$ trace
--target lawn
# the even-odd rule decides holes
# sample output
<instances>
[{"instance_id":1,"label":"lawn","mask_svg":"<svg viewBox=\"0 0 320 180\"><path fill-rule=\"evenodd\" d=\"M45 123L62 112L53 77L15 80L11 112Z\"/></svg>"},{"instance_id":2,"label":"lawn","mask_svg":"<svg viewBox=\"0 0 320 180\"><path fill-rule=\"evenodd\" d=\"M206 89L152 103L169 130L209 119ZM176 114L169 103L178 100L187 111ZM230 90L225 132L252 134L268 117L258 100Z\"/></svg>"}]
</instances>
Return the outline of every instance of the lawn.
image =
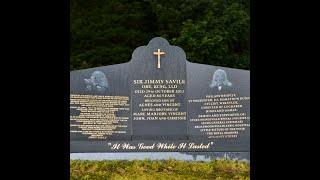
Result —
<instances>
[{"instance_id":1,"label":"lawn","mask_svg":"<svg viewBox=\"0 0 320 180\"><path fill-rule=\"evenodd\" d=\"M229 160L215 160L208 162L191 161L163 160L153 161L155 160L145 160L123 161L118 160L116 161L107 161L109 160L101 161L77 160L70 160L70 180L81 179L94 179L126 180L130 179L149 180L154 180L158 179L171 180L200 179L221 180L238 179L240 180L249 179L250 169L249 163Z\"/></svg>"}]
</instances>

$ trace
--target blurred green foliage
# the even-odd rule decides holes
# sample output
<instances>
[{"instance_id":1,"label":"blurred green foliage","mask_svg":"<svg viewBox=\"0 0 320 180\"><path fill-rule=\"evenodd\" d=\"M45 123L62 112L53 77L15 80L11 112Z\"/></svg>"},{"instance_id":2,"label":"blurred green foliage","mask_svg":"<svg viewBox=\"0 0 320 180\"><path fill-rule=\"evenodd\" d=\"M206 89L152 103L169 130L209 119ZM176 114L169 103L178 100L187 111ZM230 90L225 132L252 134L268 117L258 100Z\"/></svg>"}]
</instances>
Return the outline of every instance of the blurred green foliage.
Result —
<instances>
[{"instance_id":1,"label":"blurred green foliage","mask_svg":"<svg viewBox=\"0 0 320 180\"><path fill-rule=\"evenodd\" d=\"M173 45L179 46L185 50L189 61L198 63L229 67L245 69L249 69L250 61L249 37L250 33L250 7L249 0L142 0L70 0L70 7L71 48L70 61L70 66L71 70L81 69L127 62L131 59L131 55L134 49L142 45L146 45L151 38L158 36L164 37Z\"/></svg>"},{"instance_id":2,"label":"blurred green foliage","mask_svg":"<svg viewBox=\"0 0 320 180\"><path fill-rule=\"evenodd\" d=\"M153 161L149 160L119 161L94 161L72 160L70 163L70 180L80 179L101 180L99 179L122 180L136 179L143 180L153 180L157 179L176 180L214 179L225 180L235 179L240 180L246 180L250 179L250 166L248 163L228 160L216 160L209 162L191 162L172 160Z\"/></svg>"}]
</instances>

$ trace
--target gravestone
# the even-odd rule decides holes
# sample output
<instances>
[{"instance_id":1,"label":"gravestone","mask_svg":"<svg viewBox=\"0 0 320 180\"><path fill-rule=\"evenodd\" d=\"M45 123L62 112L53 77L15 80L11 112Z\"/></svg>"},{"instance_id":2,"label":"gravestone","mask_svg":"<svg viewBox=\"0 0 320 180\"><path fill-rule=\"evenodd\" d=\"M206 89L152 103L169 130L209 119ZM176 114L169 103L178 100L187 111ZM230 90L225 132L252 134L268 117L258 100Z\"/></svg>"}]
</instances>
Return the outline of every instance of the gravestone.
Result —
<instances>
[{"instance_id":1,"label":"gravestone","mask_svg":"<svg viewBox=\"0 0 320 180\"><path fill-rule=\"evenodd\" d=\"M250 71L244 70L193 63L187 61L185 52L179 47L171 45L164 38L156 37L151 40L147 46L141 46L134 50L131 60L126 63L74 71L70 72L70 152L199 152L250 152Z\"/></svg>"}]
</instances>

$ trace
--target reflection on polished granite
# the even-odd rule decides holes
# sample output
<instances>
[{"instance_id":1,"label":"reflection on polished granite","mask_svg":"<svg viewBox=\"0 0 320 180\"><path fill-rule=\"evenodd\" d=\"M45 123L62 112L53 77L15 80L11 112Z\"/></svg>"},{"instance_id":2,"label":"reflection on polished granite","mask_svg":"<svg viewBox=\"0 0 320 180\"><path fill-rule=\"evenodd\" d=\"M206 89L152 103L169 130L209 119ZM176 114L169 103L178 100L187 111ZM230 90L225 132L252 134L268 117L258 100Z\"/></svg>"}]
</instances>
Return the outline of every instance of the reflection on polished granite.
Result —
<instances>
[{"instance_id":1,"label":"reflection on polished granite","mask_svg":"<svg viewBox=\"0 0 320 180\"><path fill-rule=\"evenodd\" d=\"M73 160L77 159L86 160L142 160L146 159L155 160L164 160L171 159L189 161L208 161L216 159L227 159L243 161L250 162L250 152L188 152L184 153L178 152L133 152L131 153L70 153L70 159Z\"/></svg>"}]
</instances>

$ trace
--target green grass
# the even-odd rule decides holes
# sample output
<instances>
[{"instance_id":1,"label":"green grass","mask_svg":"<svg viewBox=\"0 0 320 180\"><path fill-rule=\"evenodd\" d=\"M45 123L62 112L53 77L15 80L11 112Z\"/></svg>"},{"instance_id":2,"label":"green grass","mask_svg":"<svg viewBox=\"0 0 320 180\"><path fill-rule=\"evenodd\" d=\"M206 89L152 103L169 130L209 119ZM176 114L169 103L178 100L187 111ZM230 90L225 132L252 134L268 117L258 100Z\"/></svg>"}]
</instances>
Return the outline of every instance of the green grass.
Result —
<instances>
[{"instance_id":1,"label":"green grass","mask_svg":"<svg viewBox=\"0 0 320 180\"><path fill-rule=\"evenodd\" d=\"M77 179L96 180L94 179L127 180L131 179L148 180L180 180L178 179L189 180L207 179L214 180L224 180L237 179L242 180L249 179L250 167L248 163L228 160L216 160L208 162L197 162L193 161L191 162L172 160L150 161L152 160L116 161L107 161L71 160L70 178L72 180Z\"/></svg>"}]
</instances>

